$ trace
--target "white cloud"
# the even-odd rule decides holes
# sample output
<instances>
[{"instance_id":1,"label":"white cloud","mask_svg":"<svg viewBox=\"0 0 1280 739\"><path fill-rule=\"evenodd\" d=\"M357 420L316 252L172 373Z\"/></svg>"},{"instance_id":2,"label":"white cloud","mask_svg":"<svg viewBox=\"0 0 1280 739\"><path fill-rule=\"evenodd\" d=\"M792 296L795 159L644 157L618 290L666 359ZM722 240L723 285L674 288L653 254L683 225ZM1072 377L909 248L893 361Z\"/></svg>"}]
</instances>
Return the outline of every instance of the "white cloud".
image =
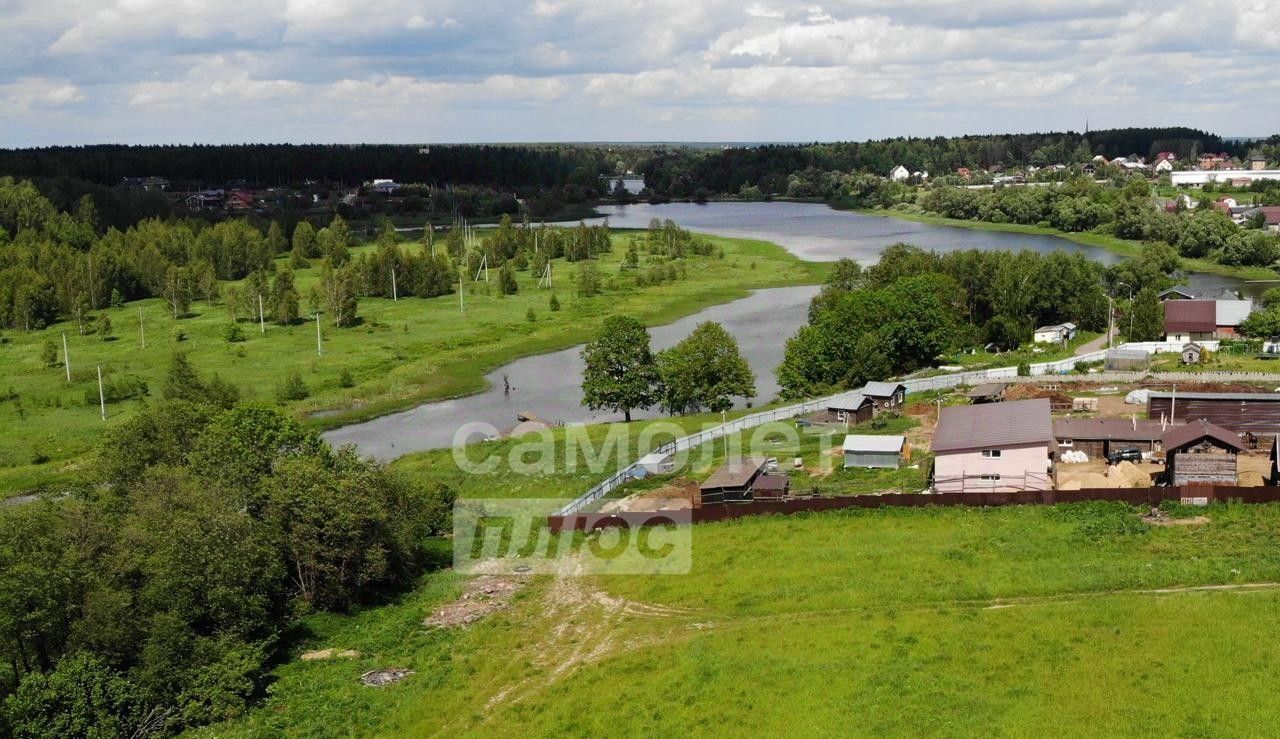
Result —
<instances>
[{"instance_id":1,"label":"white cloud","mask_svg":"<svg viewBox=\"0 0 1280 739\"><path fill-rule=\"evenodd\" d=\"M8 108L25 111L36 109L54 109L81 102L85 99L83 92L75 85L66 80L53 79L40 77L25 77L9 83L0 84L0 98Z\"/></svg>"}]
</instances>

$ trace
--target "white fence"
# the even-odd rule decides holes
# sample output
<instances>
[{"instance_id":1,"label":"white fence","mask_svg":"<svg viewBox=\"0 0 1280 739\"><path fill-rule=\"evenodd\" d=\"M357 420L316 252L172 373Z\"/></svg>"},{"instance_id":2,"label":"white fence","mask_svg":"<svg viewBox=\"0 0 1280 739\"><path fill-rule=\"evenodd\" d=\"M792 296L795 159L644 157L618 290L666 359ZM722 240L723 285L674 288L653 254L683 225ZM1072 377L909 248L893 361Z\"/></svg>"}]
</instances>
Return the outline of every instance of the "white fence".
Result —
<instances>
[{"instance_id":1,"label":"white fence","mask_svg":"<svg viewBox=\"0 0 1280 739\"><path fill-rule=\"evenodd\" d=\"M1159 379L1201 381L1264 380L1280 382L1280 374L1250 373L1176 373L1108 372L1085 375L1065 376L1080 362L1105 360L1106 349L1062 360L1030 364L1030 377L1019 377L1016 367L993 368L902 380L909 393L973 385L993 381L1035 381L1030 378L1064 374L1062 380L1088 382L1131 381L1150 376ZM673 454L770 422L792 418L833 406L838 401L861 392L860 388L784 407L754 413L715 427L668 442L654 451ZM594 486L558 511L556 515L571 515L609 494L632 479L639 465L633 463ZM1162 342L1136 342L1122 345L1118 348L1143 350L1148 352L1181 351L1181 344Z\"/></svg>"}]
</instances>

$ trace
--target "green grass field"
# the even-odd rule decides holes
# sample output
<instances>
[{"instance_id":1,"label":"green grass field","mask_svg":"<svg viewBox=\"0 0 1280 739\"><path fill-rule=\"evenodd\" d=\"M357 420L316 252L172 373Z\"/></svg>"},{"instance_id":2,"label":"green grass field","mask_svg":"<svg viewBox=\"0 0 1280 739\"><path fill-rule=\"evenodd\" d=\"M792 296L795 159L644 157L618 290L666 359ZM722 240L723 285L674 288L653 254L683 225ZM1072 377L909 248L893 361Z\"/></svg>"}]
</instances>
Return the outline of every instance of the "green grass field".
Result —
<instances>
[{"instance_id":1,"label":"green grass field","mask_svg":"<svg viewBox=\"0 0 1280 739\"><path fill-rule=\"evenodd\" d=\"M1280 507L1232 505L1172 513L1208 515L1202 526L1147 527L1134 509L1112 503L990 509L904 509L745 519L695 527L692 573L674 576L531 579L512 605L463 630L427 629L421 621L459 592L462 579L446 571L433 575L397 602L354 615L311 617L293 654L317 648L357 649L357 659L283 663L264 705L246 718L195 733L205 737L296 736L736 736L744 735L977 736L1258 736L1280 716L1280 702L1270 684L1280 649L1270 635L1280 624ZM402 684L377 690L358 684L362 671L390 666L417 670Z\"/></svg>"},{"instance_id":2,"label":"green grass field","mask_svg":"<svg viewBox=\"0 0 1280 739\"><path fill-rule=\"evenodd\" d=\"M407 407L427 400L458 396L483 389L485 373L515 358L559 349L588 340L606 315L625 312L651 325L666 323L711 305L743 297L749 289L821 282L827 266L802 261L769 242L708 237L725 255L688 258L687 278L660 286L637 288L631 272L619 272L628 233L617 232L615 251L597 260L605 288L602 295L582 299L574 293L575 265L555 262L555 290L540 290L529 272L518 272L519 295L499 297L496 283L469 284L465 296L466 312L460 314L457 294L430 299L360 299L361 325L340 329L323 326L324 355L317 356L314 322L281 327L268 323L264 335L256 323L241 323L247 341L228 344L222 334L230 319L224 305L195 301L191 317L175 320L161 300L147 300L104 311L111 319L116 340L105 342L95 335L78 335L75 324L61 323L39 332L7 332L0 346L0 367L6 368L0 389L9 398L0 404L0 497L75 475L104 428L129 416L140 400L108 405L108 420L101 421L96 403L96 366L100 363L107 381L131 375L147 381L153 397L158 395L171 353L185 351L200 371L217 374L239 387L245 399L274 402L274 389L292 370L300 372L312 396L289 407L315 425L329 427ZM67 333L74 379L68 385L62 367L45 367L40 360L41 346L53 340L61 357L61 335ZM304 311L318 267L296 273ZM355 387L340 387L343 370L351 372ZM547 308L553 291L563 308L556 313ZM145 327L146 348L139 335L139 308ZM174 341L175 330L185 333L185 341Z\"/></svg>"}]
</instances>

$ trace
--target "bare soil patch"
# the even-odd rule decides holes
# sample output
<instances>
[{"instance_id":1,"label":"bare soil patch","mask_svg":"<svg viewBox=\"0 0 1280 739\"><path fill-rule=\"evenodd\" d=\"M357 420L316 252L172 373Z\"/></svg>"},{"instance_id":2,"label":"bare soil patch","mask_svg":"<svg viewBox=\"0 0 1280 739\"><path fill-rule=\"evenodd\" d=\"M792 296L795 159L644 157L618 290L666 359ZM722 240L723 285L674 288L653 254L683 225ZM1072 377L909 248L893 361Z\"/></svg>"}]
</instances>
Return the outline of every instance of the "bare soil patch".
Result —
<instances>
[{"instance_id":1,"label":"bare soil patch","mask_svg":"<svg viewBox=\"0 0 1280 739\"><path fill-rule=\"evenodd\" d=\"M446 628L464 627L478 621L491 614L509 607L511 600L524 584L521 579L487 575L482 575L468 581L462 594L457 600L440 607L423 622L427 627Z\"/></svg>"}]
</instances>

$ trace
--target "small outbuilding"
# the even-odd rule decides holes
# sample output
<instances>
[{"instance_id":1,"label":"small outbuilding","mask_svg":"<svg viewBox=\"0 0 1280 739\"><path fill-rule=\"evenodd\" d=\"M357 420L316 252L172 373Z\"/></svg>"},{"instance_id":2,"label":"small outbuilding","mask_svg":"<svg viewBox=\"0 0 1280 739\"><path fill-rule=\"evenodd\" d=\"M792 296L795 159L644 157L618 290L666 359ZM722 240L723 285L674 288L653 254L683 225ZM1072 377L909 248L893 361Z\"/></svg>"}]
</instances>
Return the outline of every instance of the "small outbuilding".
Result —
<instances>
[{"instance_id":1,"label":"small outbuilding","mask_svg":"<svg viewBox=\"0 0 1280 739\"><path fill-rule=\"evenodd\" d=\"M751 490L753 500L783 499L789 495L789 488L790 476L783 474L762 474L755 481Z\"/></svg>"},{"instance_id":2,"label":"small outbuilding","mask_svg":"<svg viewBox=\"0 0 1280 739\"><path fill-rule=\"evenodd\" d=\"M1060 324L1044 326L1035 329L1033 339L1035 343L1048 343L1053 344L1066 342L1074 338L1076 333L1076 324L1069 322Z\"/></svg>"},{"instance_id":3,"label":"small outbuilding","mask_svg":"<svg viewBox=\"0 0 1280 739\"><path fill-rule=\"evenodd\" d=\"M699 487L702 503L739 502L750 500L750 493L757 479L763 475L767 462L765 457L750 457L729 460L714 472Z\"/></svg>"},{"instance_id":4,"label":"small outbuilding","mask_svg":"<svg viewBox=\"0 0 1280 739\"><path fill-rule=\"evenodd\" d=\"M875 412L875 402L870 398L859 392L831 401L827 408L827 420L831 422L844 423L848 425L855 425L871 420Z\"/></svg>"},{"instance_id":5,"label":"small outbuilding","mask_svg":"<svg viewBox=\"0 0 1280 739\"><path fill-rule=\"evenodd\" d=\"M1181 350L1181 360L1184 365L1196 364L1200 363L1204 353L1203 346L1195 342L1191 342L1184 345Z\"/></svg>"},{"instance_id":6,"label":"small outbuilding","mask_svg":"<svg viewBox=\"0 0 1280 739\"><path fill-rule=\"evenodd\" d=\"M1105 369L1109 371L1145 371L1149 366L1150 356L1146 351L1138 349L1109 349L1105 355Z\"/></svg>"},{"instance_id":7,"label":"small outbuilding","mask_svg":"<svg viewBox=\"0 0 1280 739\"><path fill-rule=\"evenodd\" d=\"M877 415L882 412L892 412L901 408L905 401L906 391L906 386L900 383L888 382L869 382L861 390L862 395L872 400L874 404L874 411Z\"/></svg>"},{"instance_id":8,"label":"small outbuilding","mask_svg":"<svg viewBox=\"0 0 1280 739\"><path fill-rule=\"evenodd\" d=\"M843 441L844 468L869 468L896 469L900 467L906 443L905 436L859 435L847 435Z\"/></svg>"},{"instance_id":9,"label":"small outbuilding","mask_svg":"<svg viewBox=\"0 0 1280 739\"><path fill-rule=\"evenodd\" d=\"M1245 450L1237 434L1200 418L1185 425L1171 428L1164 436L1162 440L1166 455L1166 475L1169 483L1176 486L1200 484L1234 485L1238 483L1237 455Z\"/></svg>"},{"instance_id":10,"label":"small outbuilding","mask_svg":"<svg viewBox=\"0 0 1280 739\"><path fill-rule=\"evenodd\" d=\"M1008 383L984 383L973 388L966 394L972 404L977 404L999 402L1002 400L1004 391L1008 388Z\"/></svg>"}]
</instances>

